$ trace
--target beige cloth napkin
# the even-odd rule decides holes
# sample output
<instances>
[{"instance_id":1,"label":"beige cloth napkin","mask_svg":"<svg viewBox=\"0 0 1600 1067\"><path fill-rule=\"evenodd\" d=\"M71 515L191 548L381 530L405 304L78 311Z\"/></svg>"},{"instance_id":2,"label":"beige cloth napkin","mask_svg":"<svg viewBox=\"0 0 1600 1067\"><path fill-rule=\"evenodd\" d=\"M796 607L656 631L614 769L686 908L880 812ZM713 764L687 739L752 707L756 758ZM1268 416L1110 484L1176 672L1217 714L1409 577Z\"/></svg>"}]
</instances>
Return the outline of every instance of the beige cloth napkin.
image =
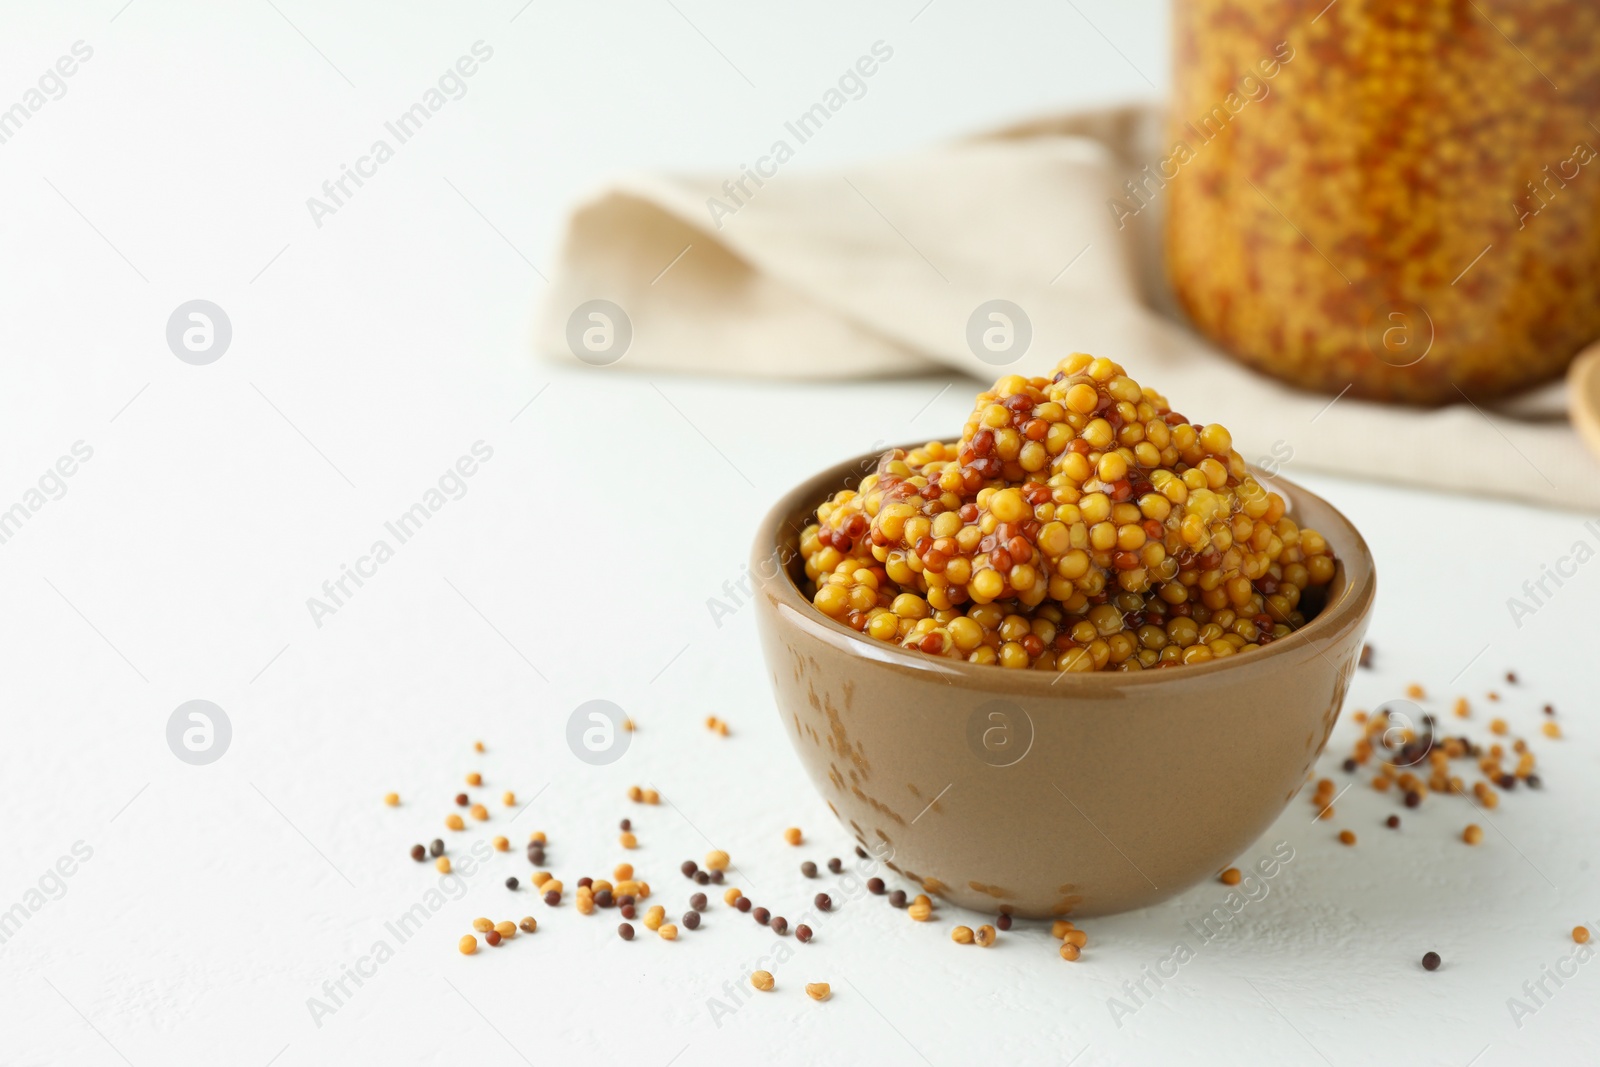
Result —
<instances>
[{"instance_id":1,"label":"beige cloth napkin","mask_svg":"<svg viewBox=\"0 0 1600 1067\"><path fill-rule=\"evenodd\" d=\"M1051 119L836 172L804 171L794 162L760 165L770 176L725 189L742 174L624 176L577 207L568 224L554 278L540 312L537 343L545 353L571 358L567 326L575 309L594 298L612 301L627 313L633 335L620 365L647 372L660 370L776 378L849 378L958 370L988 381L1008 372L1040 373L1071 351L1113 357L1191 418L1227 424L1246 460L1273 459L1289 477L1299 468L1492 495L1587 511L1600 510L1600 469L1566 419L1563 387L1551 387L1489 411L1468 404L1423 411L1300 392L1246 370L1193 333L1173 312L1160 261L1161 220L1154 204L1119 230L1105 205L1147 160L1157 158L1164 139L1161 114L1151 106L1129 106ZM1031 321L1032 343L1018 361L1000 368L976 358L968 342L968 320L981 302L1011 300Z\"/></svg>"}]
</instances>

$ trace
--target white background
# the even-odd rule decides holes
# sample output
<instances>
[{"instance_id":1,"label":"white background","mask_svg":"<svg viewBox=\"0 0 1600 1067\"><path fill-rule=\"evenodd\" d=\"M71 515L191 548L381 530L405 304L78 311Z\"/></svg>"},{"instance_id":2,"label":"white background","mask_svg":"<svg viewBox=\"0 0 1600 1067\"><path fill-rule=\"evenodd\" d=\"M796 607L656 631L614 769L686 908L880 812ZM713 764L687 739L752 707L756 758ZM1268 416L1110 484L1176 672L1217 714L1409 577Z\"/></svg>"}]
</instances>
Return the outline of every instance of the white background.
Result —
<instances>
[{"instance_id":1,"label":"white background","mask_svg":"<svg viewBox=\"0 0 1600 1067\"><path fill-rule=\"evenodd\" d=\"M1586 534L1579 516L1286 471L1342 507L1369 536L1382 579L1373 632L1380 670L1359 673L1351 707L1374 707L1416 679L1441 699L1500 688L1513 729L1533 736L1548 789L1506 797L1477 850L1454 839L1472 815L1463 800L1432 798L1395 833L1379 826L1395 800L1360 788L1323 824L1298 800L1242 861L1290 841L1296 856L1261 900L1120 1027L1107 1005L1224 896L1214 883L1141 913L1089 922L1085 959L1066 965L1044 931L1020 926L990 952L949 942L957 913L920 926L875 898L848 901L778 973L779 989L716 1021L706 1006L773 944L771 933L715 904L699 933L622 944L605 919L550 909L500 882L530 869L518 849L494 862L318 1026L307 1006L438 880L405 851L437 834L464 772L537 800L515 821L494 801L490 832L550 834L549 862L569 883L618 862L616 820L633 815L642 844L633 859L675 916L689 894L676 865L715 844L733 853L748 894L792 917L817 889L796 867L849 849L789 752L773 711L748 611L714 624L705 602L739 574L754 521L789 484L876 441L954 434L973 384L934 379L847 386L757 385L591 371L534 357L529 326L567 205L616 167L694 168L734 174L879 38L896 57L794 165L824 167L1067 106L1156 95L1167 86L1165 4L812 3L795 8L714 2L424 4L111 1L8 6L0 24L0 107L10 106L79 39L94 55L1 149L0 509L12 505L80 439L94 455L0 550L5 731L0 737L0 910L21 902L76 841L93 853L0 948L0 1062L210 1064L622 1062L1159 1063L1593 1062L1600 965L1587 965L1519 1028L1505 1003L1571 951L1570 927L1600 918L1593 864L1600 793L1592 704L1597 566L1587 565L1519 628L1505 602ZM319 229L305 205L480 38L495 54L427 127ZM305 605L480 439L495 450L467 487L319 629ZM641 724L628 755L603 770L579 764L563 742L568 713L597 696L617 701ZM165 345L167 316L195 297L221 304L234 326L231 348L210 367L182 364ZM234 740L219 763L191 768L166 747L167 716L195 697L227 709ZM475 915L540 917L540 933L466 960L454 943ZM1536 736L1543 702L1558 706L1567 741ZM635 808L623 790L653 782L672 803ZM1334 778L1354 727L1344 723L1323 763ZM833 1001L810 1003L802 985L831 981ZM814 846L782 845L789 824L805 827ZM704 731L707 713L734 725L726 740ZM1204 397L1171 397L1178 409L1203 415ZM1431 975L1416 962L1430 948L1447 961Z\"/></svg>"}]
</instances>

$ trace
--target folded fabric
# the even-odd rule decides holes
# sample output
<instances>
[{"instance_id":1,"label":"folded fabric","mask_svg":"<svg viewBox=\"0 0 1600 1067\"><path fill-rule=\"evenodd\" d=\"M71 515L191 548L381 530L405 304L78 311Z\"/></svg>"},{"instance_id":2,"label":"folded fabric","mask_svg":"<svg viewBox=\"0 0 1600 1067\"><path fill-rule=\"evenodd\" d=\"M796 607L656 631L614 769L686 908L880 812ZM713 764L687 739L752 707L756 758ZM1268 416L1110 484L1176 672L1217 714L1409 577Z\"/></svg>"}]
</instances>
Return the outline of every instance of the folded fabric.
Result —
<instances>
[{"instance_id":1,"label":"folded fabric","mask_svg":"<svg viewBox=\"0 0 1600 1067\"><path fill-rule=\"evenodd\" d=\"M605 299L623 309L632 328L624 363L633 369L776 378L851 378L958 370L988 381L1004 373L1039 374L1073 350L1109 356L1195 419L1225 423L1244 457L1291 472L1299 468L1504 497L1587 511L1600 510L1600 463L1585 449L1565 415L1565 388L1558 384L1489 409L1470 404L1421 410L1303 392L1244 369L1192 331L1175 312L1162 265L1160 197L1120 224L1107 205L1146 162L1161 155L1164 119L1156 107L1130 105L1020 125L900 158L829 172L794 172L772 157L730 180L727 176L630 175L619 178L574 209L539 317L536 343L547 356L574 358L570 321L581 304Z\"/></svg>"}]
</instances>

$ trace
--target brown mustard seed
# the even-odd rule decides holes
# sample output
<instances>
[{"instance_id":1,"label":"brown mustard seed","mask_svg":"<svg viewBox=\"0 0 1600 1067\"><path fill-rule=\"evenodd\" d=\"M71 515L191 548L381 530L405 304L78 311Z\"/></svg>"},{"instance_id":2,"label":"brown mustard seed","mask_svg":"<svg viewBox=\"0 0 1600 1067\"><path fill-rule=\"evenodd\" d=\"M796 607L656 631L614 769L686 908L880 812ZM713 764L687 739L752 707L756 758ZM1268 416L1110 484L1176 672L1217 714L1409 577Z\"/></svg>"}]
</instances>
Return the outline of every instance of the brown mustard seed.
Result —
<instances>
[{"instance_id":1,"label":"brown mustard seed","mask_svg":"<svg viewBox=\"0 0 1600 1067\"><path fill-rule=\"evenodd\" d=\"M1356 844L1356 835L1351 831L1347 829L1339 832L1338 839L1343 845L1352 846Z\"/></svg>"},{"instance_id":2,"label":"brown mustard seed","mask_svg":"<svg viewBox=\"0 0 1600 1067\"><path fill-rule=\"evenodd\" d=\"M514 891L518 889L520 884L519 880L514 875L506 879L504 883L507 889Z\"/></svg>"},{"instance_id":3,"label":"brown mustard seed","mask_svg":"<svg viewBox=\"0 0 1600 1067\"><path fill-rule=\"evenodd\" d=\"M543 899L546 904L550 906L554 906L559 905L561 898L561 893L554 891L549 891L544 894Z\"/></svg>"},{"instance_id":4,"label":"brown mustard seed","mask_svg":"<svg viewBox=\"0 0 1600 1067\"><path fill-rule=\"evenodd\" d=\"M734 906L741 912L749 912L752 907L752 902L748 897L740 896L735 902Z\"/></svg>"},{"instance_id":5,"label":"brown mustard seed","mask_svg":"<svg viewBox=\"0 0 1600 1067\"><path fill-rule=\"evenodd\" d=\"M624 940L632 940L634 936L635 930L631 923L627 922L623 922L618 925L617 931L620 937Z\"/></svg>"},{"instance_id":6,"label":"brown mustard seed","mask_svg":"<svg viewBox=\"0 0 1600 1067\"><path fill-rule=\"evenodd\" d=\"M692 909L698 912L702 912L706 909L708 902L706 894L698 892L690 897L689 902Z\"/></svg>"},{"instance_id":7,"label":"brown mustard seed","mask_svg":"<svg viewBox=\"0 0 1600 1067\"><path fill-rule=\"evenodd\" d=\"M1371 668L1373 660L1373 650L1371 644L1363 644L1359 655L1358 666L1362 668Z\"/></svg>"},{"instance_id":8,"label":"brown mustard seed","mask_svg":"<svg viewBox=\"0 0 1600 1067\"><path fill-rule=\"evenodd\" d=\"M752 917L759 925L766 925L770 922L771 914L767 908L763 907L755 907L752 912Z\"/></svg>"},{"instance_id":9,"label":"brown mustard seed","mask_svg":"<svg viewBox=\"0 0 1600 1067\"><path fill-rule=\"evenodd\" d=\"M1470 824L1462 831L1462 840L1469 845L1477 845L1482 841L1483 833L1481 827L1476 824Z\"/></svg>"},{"instance_id":10,"label":"brown mustard seed","mask_svg":"<svg viewBox=\"0 0 1600 1067\"><path fill-rule=\"evenodd\" d=\"M819 1002L828 1000L831 995L831 986L827 983L808 983L805 987L805 991L809 998Z\"/></svg>"},{"instance_id":11,"label":"brown mustard seed","mask_svg":"<svg viewBox=\"0 0 1600 1067\"><path fill-rule=\"evenodd\" d=\"M1231 867L1222 871L1219 878L1222 884L1231 886L1239 884L1242 877L1238 868Z\"/></svg>"},{"instance_id":12,"label":"brown mustard seed","mask_svg":"<svg viewBox=\"0 0 1600 1067\"><path fill-rule=\"evenodd\" d=\"M753 987L761 991L771 991L775 986L775 980L772 974L764 970L758 970L753 973L750 980Z\"/></svg>"},{"instance_id":13,"label":"brown mustard seed","mask_svg":"<svg viewBox=\"0 0 1600 1067\"><path fill-rule=\"evenodd\" d=\"M519 926L522 931L530 934L536 932L537 928L537 920L530 916L525 916L519 921Z\"/></svg>"},{"instance_id":14,"label":"brown mustard seed","mask_svg":"<svg viewBox=\"0 0 1600 1067\"><path fill-rule=\"evenodd\" d=\"M478 942L476 937L472 935L463 935L458 942L458 949L462 955L471 955L476 953L478 946Z\"/></svg>"},{"instance_id":15,"label":"brown mustard seed","mask_svg":"<svg viewBox=\"0 0 1600 1067\"><path fill-rule=\"evenodd\" d=\"M1069 942L1063 942L1059 948L1059 954L1062 959L1069 961L1077 961L1081 955L1081 951L1079 947Z\"/></svg>"},{"instance_id":16,"label":"brown mustard seed","mask_svg":"<svg viewBox=\"0 0 1600 1067\"><path fill-rule=\"evenodd\" d=\"M801 873L808 878L815 878L818 872L816 864L811 861L806 861L801 864Z\"/></svg>"},{"instance_id":17,"label":"brown mustard seed","mask_svg":"<svg viewBox=\"0 0 1600 1067\"><path fill-rule=\"evenodd\" d=\"M698 870L698 864L692 858L684 861L680 866L680 870L685 877L692 878Z\"/></svg>"},{"instance_id":18,"label":"brown mustard seed","mask_svg":"<svg viewBox=\"0 0 1600 1067\"><path fill-rule=\"evenodd\" d=\"M833 873L838 874L842 872L842 862L838 857L828 859L827 864L828 870Z\"/></svg>"},{"instance_id":19,"label":"brown mustard seed","mask_svg":"<svg viewBox=\"0 0 1600 1067\"><path fill-rule=\"evenodd\" d=\"M1385 821L1385 825L1389 828L1394 829L1398 829L1401 824L1400 816L1391 814Z\"/></svg>"},{"instance_id":20,"label":"brown mustard seed","mask_svg":"<svg viewBox=\"0 0 1600 1067\"><path fill-rule=\"evenodd\" d=\"M680 920L681 924L687 929L692 931L698 928L701 921L701 917L699 913L692 910L685 913Z\"/></svg>"},{"instance_id":21,"label":"brown mustard seed","mask_svg":"<svg viewBox=\"0 0 1600 1067\"><path fill-rule=\"evenodd\" d=\"M886 890L885 884L883 879L878 877L873 877L868 880L867 885L868 890L875 895L883 895Z\"/></svg>"},{"instance_id":22,"label":"brown mustard seed","mask_svg":"<svg viewBox=\"0 0 1600 1067\"><path fill-rule=\"evenodd\" d=\"M790 846L799 846L803 839L801 830L796 827L789 827L784 832L784 839Z\"/></svg>"},{"instance_id":23,"label":"brown mustard seed","mask_svg":"<svg viewBox=\"0 0 1600 1067\"><path fill-rule=\"evenodd\" d=\"M1012 915L1003 913L998 916L995 924L1001 932L1009 931L1012 927L1013 923Z\"/></svg>"},{"instance_id":24,"label":"brown mustard seed","mask_svg":"<svg viewBox=\"0 0 1600 1067\"><path fill-rule=\"evenodd\" d=\"M496 930L492 929L484 933L484 940L492 947L500 945L503 939L501 935Z\"/></svg>"},{"instance_id":25,"label":"brown mustard seed","mask_svg":"<svg viewBox=\"0 0 1600 1067\"><path fill-rule=\"evenodd\" d=\"M1581 945L1587 943L1590 939L1590 932L1586 925L1580 925L1573 928L1571 932L1571 937L1574 942Z\"/></svg>"},{"instance_id":26,"label":"brown mustard seed","mask_svg":"<svg viewBox=\"0 0 1600 1067\"><path fill-rule=\"evenodd\" d=\"M636 910L634 903L627 903L619 906L619 914L625 919L631 919L635 918Z\"/></svg>"},{"instance_id":27,"label":"brown mustard seed","mask_svg":"<svg viewBox=\"0 0 1600 1067\"><path fill-rule=\"evenodd\" d=\"M891 906L898 908L902 908L906 906L907 902L907 895L904 890L896 889L889 893L888 900Z\"/></svg>"},{"instance_id":28,"label":"brown mustard seed","mask_svg":"<svg viewBox=\"0 0 1600 1067\"><path fill-rule=\"evenodd\" d=\"M1441 958L1437 952L1429 951L1422 958L1422 965L1426 971L1435 971L1441 966Z\"/></svg>"},{"instance_id":29,"label":"brown mustard seed","mask_svg":"<svg viewBox=\"0 0 1600 1067\"><path fill-rule=\"evenodd\" d=\"M455 804L460 807L467 807L470 803L470 798L468 794L464 793L459 793L454 797Z\"/></svg>"},{"instance_id":30,"label":"brown mustard seed","mask_svg":"<svg viewBox=\"0 0 1600 1067\"><path fill-rule=\"evenodd\" d=\"M432 856L437 857L443 855L446 850L443 840L436 838L429 844L429 851Z\"/></svg>"},{"instance_id":31,"label":"brown mustard seed","mask_svg":"<svg viewBox=\"0 0 1600 1067\"><path fill-rule=\"evenodd\" d=\"M477 772L471 772L466 775L466 784L474 787L482 785L482 776Z\"/></svg>"},{"instance_id":32,"label":"brown mustard seed","mask_svg":"<svg viewBox=\"0 0 1600 1067\"><path fill-rule=\"evenodd\" d=\"M809 926L804 924L799 924L795 930L795 937L802 943L810 942L813 936L813 932Z\"/></svg>"},{"instance_id":33,"label":"brown mustard seed","mask_svg":"<svg viewBox=\"0 0 1600 1067\"><path fill-rule=\"evenodd\" d=\"M708 872L704 870L697 870L694 874L692 880L699 885L704 885L714 883L720 884L722 881L722 872Z\"/></svg>"},{"instance_id":34,"label":"brown mustard seed","mask_svg":"<svg viewBox=\"0 0 1600 1067\"><path fill-rule=\"evenodd\" d=\"M615 906L615 897L612 889L601 889L594 894L595 903L598 907L605 908L609 908Z\"/></svg>"},{"instance_id":35,"label":"brown mustard seed","mask_svg":"<svg viewBox=\"0 0 1600 1067\"><path fill-rule=\"evenodd\" d=\"M992 925L984 924L979 927L975 932L975 943L981 947L992 947L997 938L996 930Z\"/></svg>"},{"instance_id":36,"label":"brown mustard seed","mask_svg":"<svg viewBox=\"0 0 1600 1067\"><path fill-rule=\"evenodd\" d=\"M814 899L814 904L819 911L826 912L830 911L832 907L832 901L830 896L825 893L818 893Z\"/></svg>"},{"instance_id":37,"label":"brown mustard seed","mask_svg":"<svg viewBox=\"0 0 1600 1067\"><path fill-rule=\"evenodd\" d=\"M788 929L788 924L786 918L779 916L774 916L770 921L770 927L774 932L780 936L784 935Z\"/></svg>"},{"instance_id":38,"label":"brown mustard seed","mask_svg":"<svg viewBox=\"0 0 1600 1067\"><path fill-rule=\"evenodd\" d=\"M427 856L427 850L422 844L414 844L410 851L410 856L414 861L421 862L425 860Z\"/></svg>"},{"instance_id":39,"label":"brown mustard seed","mask_svg":"<svg viewBox=\"0 0 1600 1067\"><path fill-rule=\"evenodd\" d=\"M962 925L958 925L952 930L951 934L952 940L959 944L969 944L973 943L975 936L973 930L969 927Z\"/></svg>"}]
</instances>

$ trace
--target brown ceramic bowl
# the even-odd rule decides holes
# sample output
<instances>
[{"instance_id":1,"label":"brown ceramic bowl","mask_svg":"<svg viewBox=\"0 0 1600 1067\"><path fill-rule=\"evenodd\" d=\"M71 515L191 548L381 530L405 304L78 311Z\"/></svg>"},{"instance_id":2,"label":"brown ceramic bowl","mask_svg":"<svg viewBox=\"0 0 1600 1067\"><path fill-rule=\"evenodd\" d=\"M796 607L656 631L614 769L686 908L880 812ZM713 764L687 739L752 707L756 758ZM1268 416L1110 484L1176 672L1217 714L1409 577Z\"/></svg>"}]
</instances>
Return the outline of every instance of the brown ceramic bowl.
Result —
<instances>
[{"instance_id":1,"label":"brown ceramic bowl","mask_svg":"<svg viewBox=\"0 0 1600 1067\"><path fill-rule=\"evenodd\" d=\"M1321 610L1303 629L1260 650L1204 664L1147 672L1065 673L1008 670L908 652L858 634L816 611L796 583L804 579L797 538L823 498L874 469L876 453L825 469L787 494L762 521L753 549L758 624L779 710L793 745L816 787L859 843L927 892L974 910L1030 917L1103 914L1138 908L1166 899L1234 863L1300 790L1334 726L1357 660L1376 592L1373 561L1361 536L1337 510L1300 487L1275 479L1295 521L1323 533L1341 561Z\"/></svg>"}]
</instances>

